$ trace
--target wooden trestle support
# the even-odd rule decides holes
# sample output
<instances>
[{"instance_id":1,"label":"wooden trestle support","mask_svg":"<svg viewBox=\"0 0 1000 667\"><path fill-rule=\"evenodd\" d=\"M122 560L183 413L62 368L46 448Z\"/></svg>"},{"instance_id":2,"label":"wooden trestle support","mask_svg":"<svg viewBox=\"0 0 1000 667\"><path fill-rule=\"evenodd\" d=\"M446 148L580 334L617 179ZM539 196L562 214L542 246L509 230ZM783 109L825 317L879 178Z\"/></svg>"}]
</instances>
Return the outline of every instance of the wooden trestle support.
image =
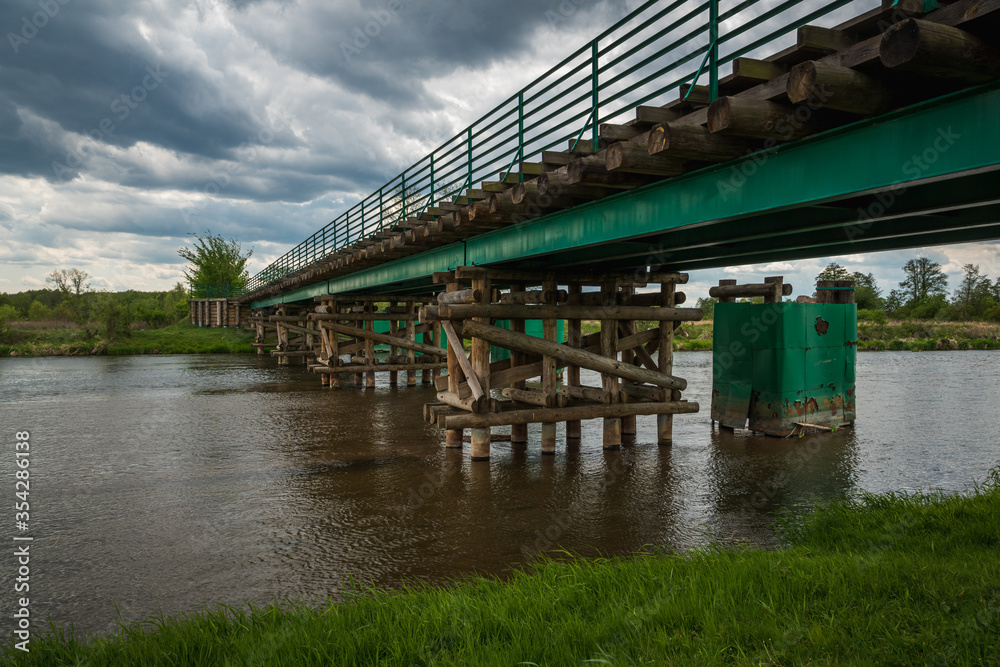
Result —
<instances>
[{"instance_id":1,"label":"wooden trestle support","mask_svg":"<svg viewBox=\"0 0 1000 667\"><path fill-rule=\"evenodd\" d=\"M424 418L445 430L447 447L462 447L464 429L471 429L471 459L489 459L492 427L509 426L513 447L527 443L528 424L541 423L541 453L555 453L557 422L565 422L567 441L581 438L581 420L603 419L603 447L616 448L636 432L636 415L657 415L659 443L672 444L672 415L698 412L699 404L680 399L687 381L672 374L674 329L682 322L702 319L701 309L676 307L685 300L675 285L687 282L687 274L663 273L633 273L594 275L507 270L478 267L460 267L453 272L434 274L435 283L447 285L435 304L420 308L420 321L439 323L447 335L447 376L436 379L437 402L425 405ZM601 387L581 385L581 368L601 373ZM525 320L542 320L543 338L525 334ZM510 350L510 359L490 362L490 345ZM601 331L583 336L580 325L585 321L599 321ZM557 340L557 321L566 321L565 343ZM635 321L653 321L660 326L639 332ZM636 293L636 287L660 287L652 293ZM526 381L539 377L538 387L528 388ZM496 325L497 320L510 322L509 330ZM461 341L472 340L468 356ZM556 382L559 369L564 369L563 383ZM584 291L584 287L599 287L599 291Z\"/></svg>"},{"instance_id":2,"label":"wooden trestle support","mask_svg":"<svg viewBox=\"0 0 1000 667\"><path fill-rule=\"evenodd\" d=\"M398 385L399 372L406 372L408 386L415 386L420 371L422 384L431 384L440 371L446 367L446 350L437 342L441 340L441 323L418 323L417 310L425 302L412 297L323 295L314 299L320 304L311 308L279 306L274 314L256 313L251 322L256 326L258 354L263 354L267 347L275 347L269 353L278 359L278 365L304 363L309 370L320 375L323 386L335 388L342 386L344 376L356 386L375 387L375 372L387 372L390 386ZM274 331L276 341L273 345L264 340L270 331ZM376 346L388 347L387 355L376 355ZM384 305L384 310L376 310L379 304Z\"/></svg>"}]
</instances>

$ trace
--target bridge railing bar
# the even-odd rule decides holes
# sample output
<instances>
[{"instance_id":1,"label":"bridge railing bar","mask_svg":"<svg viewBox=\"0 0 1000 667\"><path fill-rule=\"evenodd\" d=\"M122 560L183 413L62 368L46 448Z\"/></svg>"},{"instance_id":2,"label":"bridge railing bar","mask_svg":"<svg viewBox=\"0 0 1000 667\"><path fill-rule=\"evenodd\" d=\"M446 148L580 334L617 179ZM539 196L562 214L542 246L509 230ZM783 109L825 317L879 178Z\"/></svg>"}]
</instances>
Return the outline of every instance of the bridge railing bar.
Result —
<instances>
[{"instance_id":1,"label":"bridge railing bar","mask_svg":"<svg viewBox=\"0 0 1000 667\"><path fill-rule=\"evenodd\" d=\"M707 74L710 100L718 96L719 70L739 57L757 54L765 48L776 50L793 44L797 27L820 20L829 22L850 4L869 9L878 0L829 0L816 7L815 0L700 0L692 6L688 0L648 0L515 93L382 185L251 278L246 290L253 291L317 263L374 235L387 233L412 216L419 218L440 201L454 201L479 180L505 179L516 172L523 182L520 163L538 159L543 151L576 147L590 129L591 147L597 150L600 125L621 118L640 105L662 103L685 83L696 84Z\"/></svg>"}]
</instances>

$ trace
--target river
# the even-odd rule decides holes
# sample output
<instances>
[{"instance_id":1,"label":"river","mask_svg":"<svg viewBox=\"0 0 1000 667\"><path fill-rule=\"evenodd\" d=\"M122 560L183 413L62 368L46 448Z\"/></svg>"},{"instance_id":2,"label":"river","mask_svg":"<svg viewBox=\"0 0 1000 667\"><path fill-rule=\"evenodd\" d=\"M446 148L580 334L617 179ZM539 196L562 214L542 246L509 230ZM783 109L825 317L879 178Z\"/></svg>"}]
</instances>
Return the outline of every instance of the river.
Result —
<instances>
[{"instance_id":1,"label":"river","mask_svg":"<svg viewBox=\"0 0 1000 667\"><path fill-rule=\"evenodd\" d=\"M858 354L858 427L803 438L777 439L713 430L710 420L711 354L677 353L674 372L690 382L685 398L701 402L701 413L675 417L675 445L655 446L655 417L639 417L637 442L618 451L602 451L600 422L585 423L581 445L566 448L560 427L556 456L540 456L536 425L526 452L495 442L491 462L470 464L467 453L442 448L442 435L421 420L421 405L435 398L430 387L390 388L381 376L375 390L323 389L315 375L256 356L196 356L0 359L1 506L8 507L0 537L31 536L30 601L36 633L50 617L57 625L74 625L78 634L111 631L117 622L194 611L220 603L239 606L288 599L316 602L340 596L351 581L396 588L407 581L445 582L476 572L502 575L540 553L564 549L585 555L629 554L656 546L684 549L714 540L774 545L774 513L860 492L939 488L958 491L983 478L1000 458L997 430L1000 351L894 352ZM14 436L30 430L30 525L20 534L14 522ZM0 557L0 627L6 635L15 606L13 548Z\"/></svg>"}]
</instances>

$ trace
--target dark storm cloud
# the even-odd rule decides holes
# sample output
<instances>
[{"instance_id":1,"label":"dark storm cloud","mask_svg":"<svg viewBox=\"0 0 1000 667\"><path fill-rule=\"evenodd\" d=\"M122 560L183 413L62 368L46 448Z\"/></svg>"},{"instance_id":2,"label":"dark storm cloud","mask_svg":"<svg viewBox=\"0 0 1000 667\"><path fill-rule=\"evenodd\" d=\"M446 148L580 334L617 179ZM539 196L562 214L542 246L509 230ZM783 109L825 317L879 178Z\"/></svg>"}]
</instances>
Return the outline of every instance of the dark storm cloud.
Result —
<instances>
[{"instance_id":1,"label":"dark storm cloud","mask_svg":"<svg viewBox=\"0 0 1000 667\"><path fill-rule=\"evenodd\" d=\"M515 0L499 3L470 0L386 0L379 2L349 2L300 6L294 10L274 9L284 20L278 24L264 26L257 20L269 10L263 6L244 15L242 28L282 61L291 63L296 67L334 81L349 90L382 101L402 105L438 106L441 101L423 86L426 79L444 76L460 67L473 69L507 57L517 57L532 53L537 34L544 29L575 26L591 17L594 8L603 8L618 16L625 13L623 0L592 2L585 0ZM507 75L517 78L519 73L512 71Z\"/></svg>"},{"instance_id":2,"label":"dark storm cloud","mask_svg":"<svg viewBox=\"0 0 1000 667\"><path fill-rule=\"evenodd\" d=\"M145 4L70 1L66 3L13 0L0 7L0 25L6 32L0 48L0 84L5 94L3 116L10 117L12 105L22 115L30 114L55 124L68 134L83 135L114 146L127 147L141 141L187 154L216 158L226 157L260 126L264 111L250 107L240 99L239 90L250 85L229 73L226 78L228 86L223 88L187 63L156 52L138 31ZM0 160L0 168L7 173L30 173L58 179L52 162L64 163L74 173L73 146L62 139L46 141L19 122L17 133L6 129L0 138L3 155L21 155L21 161ZM40 6L59 8L58 12L44 11Z\"/></svg>"}]
</instances>

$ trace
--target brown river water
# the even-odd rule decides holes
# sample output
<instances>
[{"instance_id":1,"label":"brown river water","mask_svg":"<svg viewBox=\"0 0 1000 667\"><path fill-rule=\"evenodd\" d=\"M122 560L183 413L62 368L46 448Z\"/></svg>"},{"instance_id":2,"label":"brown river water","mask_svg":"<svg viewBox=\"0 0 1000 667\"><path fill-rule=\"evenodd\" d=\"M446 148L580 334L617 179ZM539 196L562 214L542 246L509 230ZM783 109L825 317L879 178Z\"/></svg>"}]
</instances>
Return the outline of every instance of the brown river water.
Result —
<instances>
[{"instance_id":1,"label":"brown river water","mask_svg":"<svg viewBox=\"0 0 1000 667\"><path fill-rule=\"evenodd\" d=\"M430 387L390 388L382 376L375 390L321 389L317 376L255 356L0 359L0 508L0 538L7 542L0 563L0 630L8 638L15 609L13 536L31 536L30 591L32 621L37 633L51 620L85 633L113 631L116 623L213 607L289 599L315 602L338 597L351 580L395 589L408 581L448 582L473 573L503 574L530 561L538 552L619 555L657 547L687 549L714 541L740 541L773 546L775 514L866 491L968 488L999 461L1000 352L890 352L858 354L858 427L790 440L714 431L709 418L711 354L677 353L674 372L690 381L685 398L701 402L701 413L676 417L674 446L657 447L654 417L639 417L637 442L618 451L602 451L600 422L585 422L581 444L566 448L560 430L556 456L540 455L538 426L532 427L527 451L494 442L492 461L472 464L462 452L443 449L443 436L421 420L421 405L435 398ZM17 531L14 514L14 433L30 431L30 520L28 532Z\"/></svg>"}]
</instances>

